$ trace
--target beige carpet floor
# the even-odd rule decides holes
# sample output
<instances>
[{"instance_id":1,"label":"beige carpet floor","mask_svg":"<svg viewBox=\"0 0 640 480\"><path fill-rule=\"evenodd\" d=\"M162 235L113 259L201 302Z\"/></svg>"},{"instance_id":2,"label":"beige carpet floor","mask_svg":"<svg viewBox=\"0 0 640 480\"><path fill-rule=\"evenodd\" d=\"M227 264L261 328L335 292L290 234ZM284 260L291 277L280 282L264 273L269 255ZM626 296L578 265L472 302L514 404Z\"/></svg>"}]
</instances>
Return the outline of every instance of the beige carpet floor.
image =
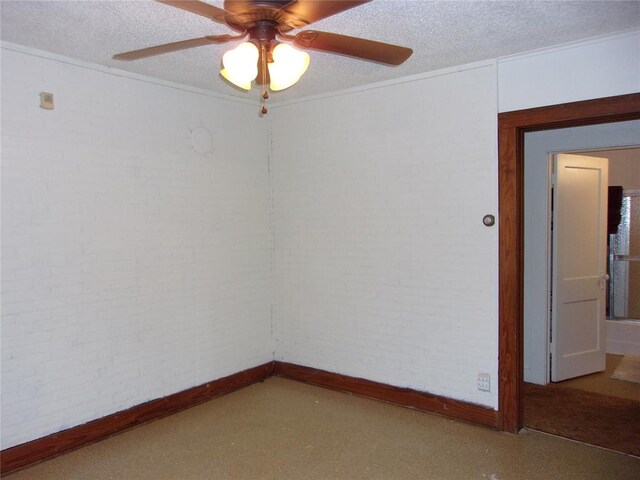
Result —
<instances>
[{"instance_id":1,"label":"beige carpet floor","mask_svg":"<svg viewBox=\"0 0 640 480\"><path fill-rule=\"evenodd\" d=\"M278 378L272 378L264 382L124 433L8 476L9 480L104 479L199 479L282 479L311 480L315 479L482 480L585 480L596 479L635 480L640 478L640 459L531 431L515 436L371 400Z\"/></svg>"}]
</instances>

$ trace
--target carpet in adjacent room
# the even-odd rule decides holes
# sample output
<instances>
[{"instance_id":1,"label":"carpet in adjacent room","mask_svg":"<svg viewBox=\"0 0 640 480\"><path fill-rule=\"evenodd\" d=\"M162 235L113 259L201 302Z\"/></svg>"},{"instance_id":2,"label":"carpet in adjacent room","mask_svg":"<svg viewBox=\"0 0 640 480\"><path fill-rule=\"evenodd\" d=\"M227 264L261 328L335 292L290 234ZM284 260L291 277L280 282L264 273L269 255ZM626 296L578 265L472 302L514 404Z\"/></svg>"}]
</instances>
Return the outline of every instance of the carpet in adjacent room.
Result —
<instances>
[{"instance_id":1,"label":"carpet in adjacent room","mask_svg":"<svg viewBox=\"0 0 640 480\"><path fill-rule=\"evenodd\" d=\"M636 400L611 396L588 391L575 389L553 384L542 386L524 383L524 404L525 426L534 429L591 444L634 455L640 456L640 398Z\"/></svg>"}]
</instances>

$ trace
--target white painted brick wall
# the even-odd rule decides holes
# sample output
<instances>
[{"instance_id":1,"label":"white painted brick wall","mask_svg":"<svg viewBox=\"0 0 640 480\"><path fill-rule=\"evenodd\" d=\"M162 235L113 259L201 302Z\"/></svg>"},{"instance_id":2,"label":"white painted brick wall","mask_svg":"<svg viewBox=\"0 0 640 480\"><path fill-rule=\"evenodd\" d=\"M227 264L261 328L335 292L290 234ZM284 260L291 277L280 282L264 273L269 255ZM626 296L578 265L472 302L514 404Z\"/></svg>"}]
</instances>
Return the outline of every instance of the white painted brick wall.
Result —
<instances>
[{"instance_id":1,"label":"white painted brick wall","mask_svg":"<svg viewBox=\"0 0 640 480\"><path fill-rule=\"evenodd\" d=\"M497 80L495 66L438 73L406 83L271 108L269 119L257 119L255 106L117 75L2 49L2 449L273 359L274 339L279 359L497 407L497 228L488 229L479 222L485 213L497 214L496 83L500 84L501 111L623 93L637 80L637 60L617 63L618 75L598 76L575 99L574 74L560 68L552 80L533 85L542 59L546 66L561 57L587 71L608 63L610 45L619 46L615 59L636 54L626 35L617 40L502 59ZM216 151L204 157L190 150L189 132L200 125L214 131ZM57 109L49 113L38 108L38 92L54 91ZM491 373L493 393L476 391L476 373ZM272 141L271 184L265 157ZM268 219L273 208L273 230Z\"/></svg>"},{"instance_id":2,"label":"white painted brick wall","mask_svg":"<svg viewBox=\"0 0 640 480\"><path fill-rule=\"evenodd\" d=\"M495 64L486 64L477 68L441 74L411 82L272 108L272 177L274 197L276 359L443 395L497 408L497 227L487 228L482 223L483 214L497 214L497 108ZM476 382L478 372L490 372L493 383L492 393L478 392Z\"/></svg>"},{"instance_id":3,"label":"white painted brick wall","mask_svg":"<svg viewBox=\"0 0 640 480\"><path fill-rule=\"evenodd\" d=\"M111 74L3 48L2 63L2 449L156 398L272 360L271 327L271 236L266 124L257 117L257 106ZM214 133L214 153L199 155L191 147L190 132L201 125ZM52 112L38 108L40 91L54 92L56 107Z\"/></svg>"}]
</instances>

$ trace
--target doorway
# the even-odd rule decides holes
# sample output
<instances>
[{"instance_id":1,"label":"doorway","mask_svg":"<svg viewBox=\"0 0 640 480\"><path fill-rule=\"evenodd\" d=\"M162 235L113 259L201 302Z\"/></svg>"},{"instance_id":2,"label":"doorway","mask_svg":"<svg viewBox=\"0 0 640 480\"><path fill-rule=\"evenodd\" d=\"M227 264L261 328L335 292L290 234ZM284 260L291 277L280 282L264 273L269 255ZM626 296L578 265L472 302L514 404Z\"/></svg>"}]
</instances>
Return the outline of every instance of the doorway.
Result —
<instances>
[{"instance_id":1,"label":"doorway","mask_svg":"<svg viewBox=\"0 0 640 480\"><path fill-rule=\"evenodd\" d=\"M524 426L632 454L640 455L640 384L619 376L619 366L624 358L631 359L640 352L640 344L629 342L632 351L616 350L607 339L606 301L607 243L607 230L619 226L620 220L608 222L609 214L616 213L615 201L609 202L612 208L598 211L598 203L605 203L609 185L614 192L630 191L640 184L640 149L623 148L640 141L640 120L539 132L525 135L524 266ZM567 165L576 171L562 180L562 170L551 168L553 159L570 161ZM582 147L620 147L615 149L577 152L571 149ZM610 181L592 182L604 166ZM569 297L561 292L565 282L571 283ZM561 276L558 266L574 265ZM590 222L599 225L596 230L587 229ZM626 239L626 228L620 228L620 234ZM577 346L578 350L566 350L566 346ZM563 308L565 300L571 308ZM559 148L566 152L554 154ZM584 303L591 305L585 311Z\"/></svg>"},{"instance_id":2,"label":"doorway","mask_svg":"<svg viewBox=\"0 0 640 480\"><path fill-rule=\"evenodd\" d=\"M640 119L640 94L626 95L500 114L498 119L499 139L499 219L500 223L499 242L499 425L502 430L516 433L523 425L523 325L524 285L523 241L524 219L523 211L524 161L524 134L530 132L586 125L595 125L636 119Z\"/></svg>"},{"instance_id":3,"label":"doorway","mask_svg":"<svg viewBox=\"0 0 640 480\"><path fill-rule=\"evenodd\" d=\"M628 155L610 150L598 153L604 147L626 147L638 142L640 134L640 120L630 121L526 133L524 140L524 157L523 256L523 279L524 287L523 310L524 320L523 343L524 381L542 385L549 384L550 357L549 340L551 300L550 296L552 271L550 261L552 256L550 215L552 200L550 153L571 152L592 156L611 156L613 182L621 184L621 178L629 178ZM627 187L634 187L634 183L627 183ZM622 162L622 168L615 168Z\"/></svg>"}]
</instances>

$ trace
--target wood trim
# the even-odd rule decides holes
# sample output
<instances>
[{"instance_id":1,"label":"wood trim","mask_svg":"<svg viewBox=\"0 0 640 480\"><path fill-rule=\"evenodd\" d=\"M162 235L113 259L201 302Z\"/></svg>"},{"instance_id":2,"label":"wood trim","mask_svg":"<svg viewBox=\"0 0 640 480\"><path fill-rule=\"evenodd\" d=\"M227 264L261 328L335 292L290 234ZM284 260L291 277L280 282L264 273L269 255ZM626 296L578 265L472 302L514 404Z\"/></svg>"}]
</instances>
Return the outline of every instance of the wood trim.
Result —
<instances>
[{"instance_id":1,"label":"wood trim","mask_svg":"<svg viewBox=\"0 0 640 480\"><path fill-rule=\"evenodd\" d=\"M397 387L360 378L330 372L309 367L276 361L274 368L274 374L288 379L341 391L360 395L397 405L446 416L460 420L493 428L498 428L497 412L493 409L406 388Z\"/></svg>"},{"instance_id":2,"label":"wood trim","mask_svg":"<svg viewBox=\"0 0 640 480\"><path fill-rule=\"evenodd\" d=\"M156 399L84 424L6 449L1 452L0 472L4 475L43 460L49 459L95 442L139 425L171 415L180 411L259 382L276 375L293 380L360 395L398 405L445 416L493 428L498 428L498 412L485 407L413 390L297 365L283 362L270 362L202 385L161 398Z\"/></svg>"},{"instance_id":3,"label":"wood trim","mask_svg":"<svg viewBox=\"0 0 640 480\"><path fill-rule=\"evenodd\" d=\"M498 371L499 395L499 429L515 433L519 429L523 415L521 403L521 393L523 365L522 344L523 335L522 331L523 323L520 319L523 301L523 283L520 276L523 270L522 242L523 224L522 219L523 197L523 162L505 161L516 157L522 146L523 136L513 128L502 124L499 117L498 135L499 155L499 277L499 367Z\"/></svg>"},{"instance_id":4,"label":"wood trim","mask_svg":"<svg viewBox=\"0 0 640 480\"><path fill-rule=\"evenodd\" d=\"M524 165L524 136L525 132L616 122L640 118L640 93L632 94L503 113L498 115L499 173L499 384L499 429L515 433L522 427L523 417L522 387L523 381L523 254L524 250L523 239L524 219L523 215Z\"/></svg>"},{"instance_id":5,"label":"wood trim","mask_svg":"<svg viewBox=\"0 0 640 480\"><path fill-rule=\"evenodd\" d=\"M136 426L171 415L177 412L264 380L273 375L273 361L265 364L236 373L229 376L164 397L156 399L110 415L19 445L1 451L0 471L3 475L39 461L51 458L97 441Z\"/></svg>"}]
</instances>

